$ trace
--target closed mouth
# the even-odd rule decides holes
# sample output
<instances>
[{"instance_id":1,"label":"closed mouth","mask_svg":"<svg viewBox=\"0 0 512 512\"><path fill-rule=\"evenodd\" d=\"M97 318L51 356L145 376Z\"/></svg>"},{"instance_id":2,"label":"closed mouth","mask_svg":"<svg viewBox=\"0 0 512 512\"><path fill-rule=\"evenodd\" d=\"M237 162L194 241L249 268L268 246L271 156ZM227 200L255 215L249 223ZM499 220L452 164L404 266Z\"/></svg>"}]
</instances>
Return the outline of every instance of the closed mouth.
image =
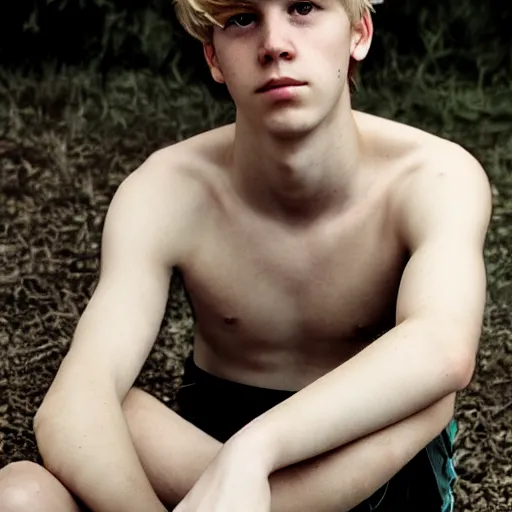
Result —
<instances>
[{"instance_id":1,"label":"closed mouth","mask_svg":"<svg viewBox=\"0 0 512 512\"><path fill-rule=\"evenodd\" d=\"M268 82L263 86L259 88L256 92L260 93L268 91L273 89L285 87L292 87L305 85L305 82L300 82L295 80L289 79L282 79L278 80L272 80Z\"/></svg>"}]
</instances>

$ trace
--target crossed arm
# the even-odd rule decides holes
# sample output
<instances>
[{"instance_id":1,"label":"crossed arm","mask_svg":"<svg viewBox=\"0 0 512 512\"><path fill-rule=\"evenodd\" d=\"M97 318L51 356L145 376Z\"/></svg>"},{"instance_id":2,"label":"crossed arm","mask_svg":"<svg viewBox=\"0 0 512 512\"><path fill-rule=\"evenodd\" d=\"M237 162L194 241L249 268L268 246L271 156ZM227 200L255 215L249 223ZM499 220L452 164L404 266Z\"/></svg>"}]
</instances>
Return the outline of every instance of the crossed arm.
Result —
<instances>
[{"instance_id":1,"label":"crossed arm","mask_svg":"<svg viewBox=\"0 0 512 512\"><path fill-rule=\"evenodd\" d=\"M457 149L444 160L444 168L426 169L410 177L396 194L395 211L400 232L412 255L403 275L397 305L396 326L350 360L253 421L230 440L187 498L189 502L207 503L220 493L214 492L215 482L237 456L232 454L241 453L252 458L261 474L268 475L279 469L320 455L399 422L467 386L472 377L481 329L485 301L486 281L483 257L483 245L490 215L491 200L487 178L478 163L466 153Z\"/></svg>"}]
</instances>

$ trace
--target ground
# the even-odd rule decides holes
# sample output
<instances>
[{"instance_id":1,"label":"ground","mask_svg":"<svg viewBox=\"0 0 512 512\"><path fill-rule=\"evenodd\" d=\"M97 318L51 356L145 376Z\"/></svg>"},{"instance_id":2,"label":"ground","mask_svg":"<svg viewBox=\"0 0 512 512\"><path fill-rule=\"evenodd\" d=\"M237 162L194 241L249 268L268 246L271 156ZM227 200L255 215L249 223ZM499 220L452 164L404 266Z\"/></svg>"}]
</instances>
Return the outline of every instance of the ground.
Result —
<instances>
[{"instance_id":1,"label":"ground","mask_svg":"<svg viewBox=\"0 0 512 512\"><path fill-rule=\"evenodd\" d=\"M0 466L21 459L38 460L31 421L68 347L73 330L97 279L100 236L106 210L117 185L155 149L231 119L232 110L213 101L201 87L143 73L118 72L107 77L75 70L48 72L39 77L2 72L0 83L0 397ZM460 477L456 486L457 512L512 512L512 247L512 98L510 87L497 85L485 91L473 84L452 80L432 84L411 74L383 87L361 87L354 97L356 108L414 125L460 143L479 159L491 178L494 196L494 212L485 252L489 278L489 293L477 370L470 386L459 395L456 411L459 429L456 441L456 465ZM190 349L192 320L179 282L172 289L172 300L157 342L136 384L171 404L182 370L181 364Z\"/></svg>"}]
</instances>

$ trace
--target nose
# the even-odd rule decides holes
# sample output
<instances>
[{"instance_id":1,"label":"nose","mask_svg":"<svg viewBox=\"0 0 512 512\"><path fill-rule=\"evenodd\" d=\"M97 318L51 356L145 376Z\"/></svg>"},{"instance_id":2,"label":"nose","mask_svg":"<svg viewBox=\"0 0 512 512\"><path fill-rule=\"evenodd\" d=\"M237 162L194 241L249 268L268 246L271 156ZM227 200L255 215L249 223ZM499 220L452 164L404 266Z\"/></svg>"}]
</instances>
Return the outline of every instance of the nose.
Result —
<instances>
[{"instance_id":1,"label":"nose","mask_svg":"<svg viewBox=\"0 0 512 512\"><path fill-rule=\"evenodd\" d=\"M262 38L260 47L258 51L258 59L261 65L266 65L281 60L293 60L295 57L295 50L287 34L286 25L285 21L275 18L273 19L267 18L263 24L262 29Z\"/></svg>"}]
</instances>

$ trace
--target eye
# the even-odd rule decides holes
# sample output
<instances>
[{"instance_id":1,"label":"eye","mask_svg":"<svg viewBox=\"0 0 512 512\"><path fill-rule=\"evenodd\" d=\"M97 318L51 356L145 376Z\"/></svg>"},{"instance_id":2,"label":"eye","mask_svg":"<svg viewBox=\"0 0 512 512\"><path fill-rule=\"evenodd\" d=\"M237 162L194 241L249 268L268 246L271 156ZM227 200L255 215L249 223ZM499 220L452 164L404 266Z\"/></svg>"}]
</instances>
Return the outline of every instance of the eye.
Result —
<instances>
[{"instance_id":1,"label":"eye","mask_svg":"<svg viewBox=\"0 0 512 512\"><path fill-rule=\"evenodd\" d=\"M299 15L304 16L308 14L312 11L314 7L312 3L307 1L303 1L301 2L297 2L292 5L290 9L290 11L296 11Z\"/></svg>"},{"instance_id":2,"label":"eye","mask_svg":"<svg viewBox=\"0 0 512 512\"><path fill-rule=\"evenodd\" d=\"M223 28L233 25L240 27L246 27L250 25L256 19L256 15L252 13L240 13L229 18L225 24Z\"/></svg>"}]
</instances>

